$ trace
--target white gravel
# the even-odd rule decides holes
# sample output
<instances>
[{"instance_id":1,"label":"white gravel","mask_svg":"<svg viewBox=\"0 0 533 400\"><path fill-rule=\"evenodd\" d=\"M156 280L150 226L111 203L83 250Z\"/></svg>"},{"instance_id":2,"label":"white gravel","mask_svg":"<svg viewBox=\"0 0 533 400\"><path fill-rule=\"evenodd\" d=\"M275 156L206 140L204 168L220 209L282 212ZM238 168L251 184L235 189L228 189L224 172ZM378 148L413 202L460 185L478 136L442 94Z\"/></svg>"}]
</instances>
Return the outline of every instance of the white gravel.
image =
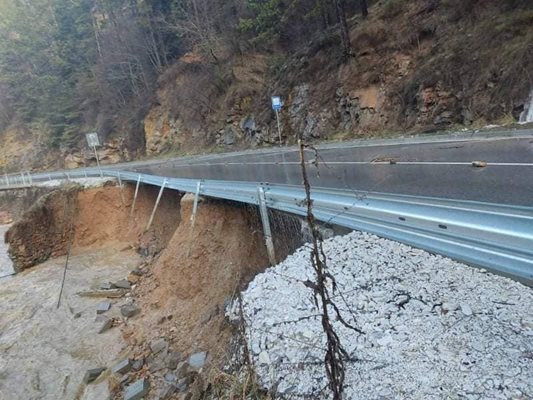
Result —
<instances>
[{"instance_id":1,"label":"white gravel","mask_svg":"<svg viewBox=\"0 0 533 400\"><path fill-rule=\"evenodd\" d=\"M336 303L343 311L344 319L365 331L363 336L335 322L335 327L346 350L354 360L347 363L345 399L533 399L533 290L514 281L463 265L446 258L368 234L354 232L327 240L324 245L330 270L336 278L338 286ZM293 398L328 398L323 364L325 340L311 290L301 282L314 279L309 259L309 248L304 246L282 263L258 276L243 294L244 312L248 327L248 343L261 381L265 387L276 387L280 394Z\"/></svg>"}]
</instances>

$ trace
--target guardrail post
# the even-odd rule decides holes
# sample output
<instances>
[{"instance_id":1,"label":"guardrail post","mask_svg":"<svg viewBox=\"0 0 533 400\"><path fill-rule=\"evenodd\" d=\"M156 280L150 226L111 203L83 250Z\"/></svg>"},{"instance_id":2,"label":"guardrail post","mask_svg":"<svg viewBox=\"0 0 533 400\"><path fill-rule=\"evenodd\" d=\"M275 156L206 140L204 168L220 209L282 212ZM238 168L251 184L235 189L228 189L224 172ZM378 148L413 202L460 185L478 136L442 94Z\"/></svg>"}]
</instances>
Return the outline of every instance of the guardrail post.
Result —
<instances>
[{"instance_id":1,"label":"guardrail post","mask_svg":"<svg viewBox=\"0 0 533 400\"><path fill-rule=\"evenodd\" d=\"M22 172L20 173L22 181L22 185L25 185L25 180L24 173Z\"/></svg>"},{"instance_id":2,"label":"guardrail post","mask_svg":"<svg viewBox=\"0 0 533 400\"><path fill-rule=\"evenodd\" d=\"M165 179L162 185L157 198L151 215L147 226L146 229L146 231L150 229L151 226L156 212L164 190L167 183L167 179Z\"/></svg>"},{"instance_id":3,"label":"guardrail post","mask_svg":"<svg viewBox=\"0 0 533 400\"><path fill-rule=\"evenodd\" d=\"M9 186L9 175L8 177L7 173L5 173L6 185Z\"/></svg>"},{"instance_id":4,"label":"guardrail post","mask_svg":"<svg viewBox=\"0 0 533 400\"><path fill-rule=\"evenodd\" d=\"M134 211L138 194L141 181L141 176L139 173L138 177L135 190L134 196L130 213L130 217L133 216Z\"/></svg>"},{"instance_id":5,"label":"guardrail post","mask_svg":"<svg viewBox=\"0 0 533 400\"><path fill-rule=\"evenodd\" d=\"M33 185L33 179L31 174L28 170L27 173L30 186L31 185Z\"/></svg>"},{"instance_id":6,"label":"guardrail post","mask_svg":"<svg viewBox=\"0 0 533 400\"><path fill-rule=\"evenodd\" d=\"M195 223L196 215L198 207L199 198L201 187L201 181L198 181L197 184L194 201L193 204L193 208L191 216L191 226L194 227Z\"/></svg>"},{"instance_id":7,"label":"guardrail post","mask_svg":"<svg viewBox=\"0 0 533 400\"><path fill-rule=\"evenodd\" d=\"M263 228L266 246L269 259L270 263L272 266L276 265L276 260L273 241L271 229L268 212L268 208L266 202L265 192L263 187L259 185L258 190L258 194L259 206Z\"/></svg>"},{"instance_id":8,"label":"guardrail post","mask_svg":"<svg viewBox=\"0 0 533 400\"><path fill-rule=\"evenodd\" d=\"M123 187L120 172L121 171L117 172L117 176L119 184L121 200L123 205L125 205L125 202L123 192Z\"/></svg>"}]
</instances>

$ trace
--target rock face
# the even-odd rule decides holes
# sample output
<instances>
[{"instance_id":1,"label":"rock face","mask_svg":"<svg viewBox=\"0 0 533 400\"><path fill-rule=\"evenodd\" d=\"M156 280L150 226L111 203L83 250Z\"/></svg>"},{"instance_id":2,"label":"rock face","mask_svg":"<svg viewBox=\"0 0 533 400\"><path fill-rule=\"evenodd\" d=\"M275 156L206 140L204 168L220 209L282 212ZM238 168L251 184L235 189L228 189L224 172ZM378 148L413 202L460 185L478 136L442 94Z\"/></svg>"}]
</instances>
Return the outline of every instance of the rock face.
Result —
<instances>
[{"instance_id":1,"label":"rock face","mask_svg":"<svg viewBox=\"0 0 533 400\"><path fill-rule=\"evenodd\" d=\"M54 191L44 196L26 213L22 219L14 224L6 234L6 241L9 245L9 255L13 262L16 273L45 261L52 257L56 257L66 254L67 249L70 238L71 220L76 210L78 187L72 187L68 189Z\"/></svg>"},{"instance_id":2,"label":"rock face","mask_svg":"<svg viewBox=\"0 0 533 400\"><path fill-rule=\"evenodd\" d=\"M533 370L531 366L533 323L530 312L533 308L533 290L519 283L401 244L367 234L354 232L348 235L327 240L324 245L329 271L336 278L337 288L332 295L346 322L362 330L363 335L353 331L334 319L333 324L342 344L352 361L346 362L346 398L356 399L404 398L441 399L444 392L448 398L507 398L526 399L533 390ZM243 294L244 317L247 322L248 346L264 388L277 388L281 397L324 399L323 389L327 384L323 362L326 342L320 319L313 301L313 292L305 283L315 280L309 261L309 250L306 245L283 262L258 275ZM237 305L227 314L232 318L240 318Z\"/></svg>"}]
</instances>

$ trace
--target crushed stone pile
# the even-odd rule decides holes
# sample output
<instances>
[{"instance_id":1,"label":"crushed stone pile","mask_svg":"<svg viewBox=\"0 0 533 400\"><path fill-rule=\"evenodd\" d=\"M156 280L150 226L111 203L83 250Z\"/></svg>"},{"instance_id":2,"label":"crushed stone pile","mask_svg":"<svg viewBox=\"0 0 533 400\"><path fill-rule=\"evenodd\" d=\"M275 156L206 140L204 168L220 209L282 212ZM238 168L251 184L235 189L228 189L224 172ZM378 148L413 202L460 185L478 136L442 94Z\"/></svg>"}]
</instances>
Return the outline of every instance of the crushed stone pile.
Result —
<instances>
[{"instance_id":1,"label":"crushed stone pile","mask_svg":"<svg viewBox=\"0 0 533 400\"><path fill-rule=\"evenodd\" d=\"M337 282L335 301L346 321L362 330L364 335L347 328L338 321L333 324L350 359L347 363L345 399L433 399L454 398L477 399L533 399L533 290L512 280L470 267L440 256L368 234L354 232L327 240L324 245L329 267ZM310 260L310 246L304 246L279 265L258 275L243 294L243 310L247 327L248 343L261 383L267 388L275 388L283 398L329 398L323 362L326 343L312 290L303 283L307 280L314 281ZM238 310L235 304L228 312L230 319L238 318Z\"/></svg>"}]
</instances>

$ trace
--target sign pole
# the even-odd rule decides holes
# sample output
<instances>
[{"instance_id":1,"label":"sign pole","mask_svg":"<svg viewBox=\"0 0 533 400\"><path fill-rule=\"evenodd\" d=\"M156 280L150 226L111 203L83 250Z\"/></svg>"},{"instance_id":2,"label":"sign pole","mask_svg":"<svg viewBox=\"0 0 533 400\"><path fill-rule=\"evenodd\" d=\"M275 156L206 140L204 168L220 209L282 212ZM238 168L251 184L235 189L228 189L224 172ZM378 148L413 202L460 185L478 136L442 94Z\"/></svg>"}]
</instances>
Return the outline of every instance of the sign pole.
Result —
<instances>
[{"instance_id":1,"label":"sign pole","mask_svg":"<svg viewBox=\"0 0 533 400\"><path fill-rule=\"evenodd\" d=\"M96 146L93 146L93 148L96 158L97 164L100 174L101 178L103 178L103 173L101 168L98 154L96 148Z\"/></svg>"},{"instance_id":2,"label":"sign pole","mask_svg":"<svg viewBox=\"0 0 533 400\"><path fill-rule=\"evenodd\" d=\"M276 109L275 111L276 115L278 131L279 141L279 146L282 147L282 141L281 128L279 116L279 110Z\"/></svg>"}]
</instances>

